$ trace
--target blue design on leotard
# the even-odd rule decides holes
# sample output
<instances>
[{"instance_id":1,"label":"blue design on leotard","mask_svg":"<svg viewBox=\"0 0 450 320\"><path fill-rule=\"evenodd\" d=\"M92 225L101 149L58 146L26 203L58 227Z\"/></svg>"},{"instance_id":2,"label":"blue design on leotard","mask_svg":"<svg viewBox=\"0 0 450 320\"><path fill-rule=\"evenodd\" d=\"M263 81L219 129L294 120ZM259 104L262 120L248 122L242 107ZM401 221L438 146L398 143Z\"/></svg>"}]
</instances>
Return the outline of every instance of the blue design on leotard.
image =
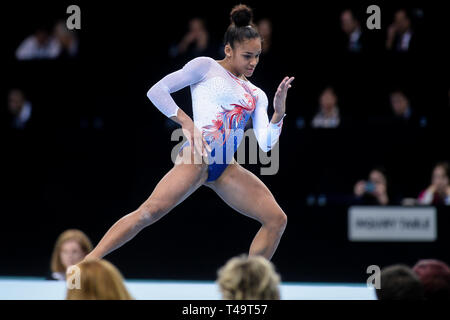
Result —
<instances>
[{"instance_id":1,"label":"blue design on leotard","mask_svg":"<svg viewBox=\"0 0 450 320\"><path fill-rule=\"evenodd\" d=\"M210 162L208 166L208 176L207 181L210 182L215 180L219 178L225 170L232 159L239 146L237 136L228 132L227 134L223 133L221 138L226 142L213 148L209 156ZM242 119L237 125L238 129L243 131L247 122L250 117L251 113L245 113L245 115ZM216 160L216 152L217 148L221 148L222 154L222 158ZM179 153L185 147L190 145L188 140L180 148ZM227 146L230 147L229 144L232 143L232 153L230 156L230 150L227 150ZM205 138L205 139L210 146L213 140ZM233 141L228 141L230 140L225 138L231 137L229 136L233 137Z\"/></svg>"}]
</instances>

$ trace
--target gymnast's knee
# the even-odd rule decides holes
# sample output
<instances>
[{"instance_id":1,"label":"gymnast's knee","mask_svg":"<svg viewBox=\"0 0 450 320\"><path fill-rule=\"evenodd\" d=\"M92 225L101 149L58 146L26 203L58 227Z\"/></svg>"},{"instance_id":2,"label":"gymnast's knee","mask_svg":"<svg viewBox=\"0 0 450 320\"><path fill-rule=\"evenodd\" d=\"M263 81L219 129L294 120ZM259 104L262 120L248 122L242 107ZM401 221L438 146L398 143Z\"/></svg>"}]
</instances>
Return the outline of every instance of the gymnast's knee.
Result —
<instances>
[{"instance_id":1,"label":"gymnast's knee","mask_svg":"<svg viewBox=\"0 0 450 320\"><path fill-rule=\"evenodd\" d=\"M169 206L165 201L155 200L150 200L141 205L136 211L138 218L138 224L144 226L144 227L158 220L170 211Z\"/></svg>"},{"instance_id":2,"label":"gymnast's knee","mask_svg":"<svg viewBox=\"0 0 450 320\"><path fill-rule=\"evenodd\" d=\"M282 232L285 230L287 223L287 215L282 211L277 211L277 213L273 214L270 219L266 225L275 231Z\"/></svg>"}]
</instances>

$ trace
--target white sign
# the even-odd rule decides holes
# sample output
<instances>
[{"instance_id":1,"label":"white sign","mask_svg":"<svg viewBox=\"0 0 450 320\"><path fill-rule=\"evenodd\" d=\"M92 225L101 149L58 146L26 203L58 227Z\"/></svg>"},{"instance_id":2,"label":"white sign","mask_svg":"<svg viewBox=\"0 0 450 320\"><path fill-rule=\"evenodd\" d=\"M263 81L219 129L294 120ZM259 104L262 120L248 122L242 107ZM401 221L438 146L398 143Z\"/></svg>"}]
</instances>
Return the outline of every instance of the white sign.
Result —
<instances>
[{"instance_id":1,"label":"white sign","mask_svg":"<svg viewBox=\"0 0 450 320\"><path fill-rule=\"evenodd\" d=\"M350 241L391 241L406 242L410 241L415 242L431 242L437 240L437 222L436 209L433 207L396 207L364 206L354 206L349 208L348 215L348 237Z\"/></svg>"}]
</instances>

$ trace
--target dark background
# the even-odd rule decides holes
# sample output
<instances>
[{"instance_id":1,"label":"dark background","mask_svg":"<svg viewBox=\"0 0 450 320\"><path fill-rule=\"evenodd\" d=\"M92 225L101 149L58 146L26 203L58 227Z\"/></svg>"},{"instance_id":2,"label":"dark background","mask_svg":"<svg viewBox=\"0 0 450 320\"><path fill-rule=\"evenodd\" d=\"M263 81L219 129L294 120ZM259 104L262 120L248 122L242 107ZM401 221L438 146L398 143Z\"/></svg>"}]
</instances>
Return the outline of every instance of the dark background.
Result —
<instances>
[{"instance_id":1,"label":"dark background","mask_svg":"<svg viewBox=\"0 0 450 320\"><path fill-rule=\"evenodd\" d=\"M438 3L412 2L343 2L339 4L324 2L305 3L246 1L254 9L255 19L267 17L273 21L275 53L267 63L262 58L251 81L267 92L270 103L277 86L285 75L297 77L288 96L286 116L280 141L280 170L276 176L260 176L260 165L244 165L266 184L288 216L289 223L273 260L284 281L362 282L367 278L366 267L373 264L381 266L400 262L411 265L421 258L437 258L449 263L448 236L449 208L438 208L438 241L431 243L352 243L347 240L347 199L352 196L354 182L366 178L373 165L386 167L392 191L398 198L415 197L429 185L433 163L450 159L448 125L449 103L448 52L445 47L449 39L447 13ZM177 70L184 63L168 59L168 47L186 32L188 20L196 15L205 18L212 37L220 41L229 22L228 14L234 2L173 2L133 1L117 3L94 1L28 2L19 1L2 6L2 57L1 117L6 115L7 93L12 88L21 87L33 104L33 128L17 132L2 125L1 144L2 151L0 211L0 275L44 276L48 272L51 253L57 236L68 228L81 228L96 244L112 224L123 215L136 209L149 195L157 183L172 166L170 152L177 142L170 141L171 130L165 118L146 97L147 90L167 73ZM106 257L129 278L194 279L215 279L217 268L232 256L246 252L259 227L258 223L236 213L208 188L201 188L160 221L141 232L135 239ZM17 61L14 57L15 48L42 22L50 23L66 16L66 7L77 3L81 9L80 54L76 59L49 61ZM419 50L403 55L383 50L387 28L397 8L422 9L425 16L418 22ZM296 127L299 116L309 122L317 110L318 95L325 85L333 85L339 97L339 106L347 125L330 131ZM385 125L384 119L390 115L389 94L394 88L402 88L409 94L414 110L427 119L427 125L419 128L397 128ZM347 6L360 13L371 50L362 54L350 54L343 51L339 15ZM365 29L366 7L374 3L381 7L382 30ZM191 115L189 90L185 89L174 95L180 106ZM326 205L308 204L307 200L322 195L327 199Z\"/></svg>"}]
</instances>

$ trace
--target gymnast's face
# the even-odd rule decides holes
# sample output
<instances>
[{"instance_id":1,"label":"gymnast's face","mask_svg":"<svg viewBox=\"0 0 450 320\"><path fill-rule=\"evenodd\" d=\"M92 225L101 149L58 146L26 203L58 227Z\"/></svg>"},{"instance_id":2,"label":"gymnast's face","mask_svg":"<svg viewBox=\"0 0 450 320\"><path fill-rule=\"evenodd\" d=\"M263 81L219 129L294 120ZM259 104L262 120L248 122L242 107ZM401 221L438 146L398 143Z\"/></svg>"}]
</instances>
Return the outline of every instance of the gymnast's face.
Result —
<instances>
[{"instance_id":1,"label":"gymnast's face","mask_svg":"<svg viewBox=\"0 0 450 320\"><path fill-rule=\"evenodd\" d=\"M62 244L60 253L60 257L61 261L65 268L67 268L72 265L74 265L80 262L85 256L85 254L80 245L77 241L73 240L67 240Z\"/></svg>"},{"instance_id":2,"label":"gymnast's face","mask_svg":"<svg viewBox=\"0 0 450 320\"><path fill-rule=\"evenodd\" d=\"M241 42L234 42L234 50L229 44L225 48L225 53L229 57L233 70L238 74L243 74L247 77L251 77L259 61L259 57L261 53L261 39L259 38L247 39Z\"/></svg>"}]
</instances>

